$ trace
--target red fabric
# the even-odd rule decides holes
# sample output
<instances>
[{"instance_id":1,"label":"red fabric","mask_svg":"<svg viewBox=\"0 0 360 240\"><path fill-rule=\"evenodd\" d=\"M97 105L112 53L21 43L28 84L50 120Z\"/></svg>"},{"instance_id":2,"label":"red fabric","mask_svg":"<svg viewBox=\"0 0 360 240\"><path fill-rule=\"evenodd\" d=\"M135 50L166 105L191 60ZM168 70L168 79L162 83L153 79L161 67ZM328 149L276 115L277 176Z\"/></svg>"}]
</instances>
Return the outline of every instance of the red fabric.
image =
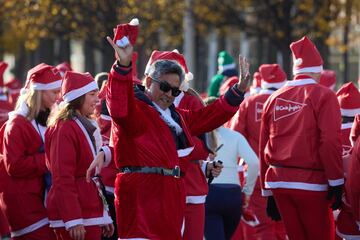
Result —
<instances>
[{"instance_id":1,"label":"red fabric","mask_svg":"<svg viewBox=\"0 0 360 240\"><path fill-rule=\"evenodd\" d=\"M285 81L286 79L286 74L282 69L279 64L262 64L259 68L259 70L262 80L263 81L267 83L280 83Z\"/></svg>"},{"instance_id":2,"label":"red fabric","mask_svg":"<svg viewBox=\"0 0 360 240\"><path fill-rule=\"evenodd\" d=\"M340 109L335 94L329 89L317 84L314 80L302 76L301 79L288 82L288 84L298 84L298 86L285 86L280 89L271 95L265 104L263 110L260 141L260 149L265 149L260 152L262 189L265 189L265 181L269 188L283 188L292 187L297 189L326 191L329 180L337 180L334 185L339 185L343 183L343 171L341 155L341 135L340 131L341 121Z\"/></svg>"},{"instance_id":3,"label":"red fabric","mask_svg":"<svg viewBox=\"0 0 360 240\"><path fill-rule=\"evenodd\" d=\"M360 116L358 113L355 117L354 122L352 126L350 134L350 138L352 143L355 143L357 139L360 134Z\"/></svg>"},{"instance_id":4,"label":"red fabric","mask_svg":"<svg viewBox=\"0 0 360 240\"><path fill-rule=\"evenodd\" d=\"M319 84L320 84L329 88L333 86L335 87L336 83L336 72L332 70L325 70L321 72L320 81L319 79Z\"/></svg>"},{"instance_id":5,"label":"red fabric","mask_svg":"<svg viewBox=\"0 0 360 240\"><path fill-rule=\"evenodd\" d=\"M74 120L69 120L63 121L61 120L46 131L46 154L47 160L52 176L52 186L48 194L47 201L47 208L50 221L61 220L65 223L72 220L95 218L99 218L103 216L103 205L96 186L92 180L89 184L85 178L87 170L94 158L90 145L84 133L79 126ZM94 225L100 224L104 223L103 219L99 219Z\"/></svg>"},{"instance_id":6,"label":"red fabric","mask_svg":"<svg viewBox=\"0 0 360 240\"><path fill-rule=\"evenodd\" d=\"M343 85L336 93L337 98L341 109L348 110L353 110L353 111L360 108L360 95L359 91L356 87L352 82ZM343 116L355 116L355 113L350 114L348 113L342 113Z\"/></svg>"},{"instance_id":7,"label":"red fabric","mask_svg":"<svg viewBox=\"0 0 360 240\"><path fill-rule=\"evenodd\" d=\"M326 199L326 192L319 192L298 190L280 189L273 190L274 197L284 223L288 237L292 240L316 240L320 239L327 240L333 240L335 235L334 221L332 211L329 206L329 203Z\"/></svg>"},{"instance_id":8,"label":"red fabric","mask_svg":"<svg viewBox=\"0 0 360 240\"><path fill-rule=\"evenodd\" d=\"M114 29L114 37L113 41L116 43L116 41L122 39L123 37L127 37L133 47L136 42L139 30L139 26L137 25L131 25L128 23L124 23L126 24L120 24L115 28Z\"/></svg>"},{"instance_id":9,"label":"red fabric","mask_svg":"<svg viewBox=\"0 0 360 240\"><path fill-rule=\"evenodd\" d=\"M13 240L40 240L38 239L55 240L56 238L56 237L53 230L47 225L48 226L44 226L28 234L22 235L24 236L14 237Z\"/></svg>"},{"instance_id":10,"label":"red fabric","mask_svg":"<svg viewBox=\"0 0 360 240\"><path fill-rule=\"evenodd\" d=\"M238 77L234 76L228 79L222 84L221 85L219 90L219 94L222 95L224 95L229 88L230 88L237 83L239 82Z\"/></svg>"},{"instance_id":11,"label":"red fabric","mask_svg":"<svg viewBox=\"0 0 360 240\"><path fill-rule=\"evenodd\" d=\"M15 108L7 101L0 100L0 128L8 119L8 113L10 112Z\"/></svg>"},{"instance_id":12,"label":"red fabric","mask_svg":"<svg viewBox=\"0 0 360 240\"><path fill-rule=\"evenodd\" d=\"M85 231L86 231L84 240L100 240L101 238L102 232L101 227L97 226L85 226ZM56 240L72 240L74 239L70 237L69 232L64 228L56 228L55 230Z\"/></svg>"},{"instance_id":13,"label":"red fabric","mask_svg":"<svg viewBox=\"0 0 360 240\"><path fill-rule=\"evenodd\" d=\"M42 200L44 191L43 176L46 170L45 157L45 153L39 153L39 149L42 144L40 136L31 123L24 117L20 115L14 115L8 121L0 130L0 135L3 140L0 146L2 161L0 161L0 187L1 191L0 198L0 205L7 218L12 231L20 230L41 220L47 217L47 213Z\"/></svg>"},{"instance_id":14,"label":"red fabric","mask_svg":"<svg viewBox=\"0 0 360 240\"><path fill-rule=\"evenodd\" d=\"M30 84L34 84L38 83L43 84L49 84L53 82L58 81L62 79L62 77L60 73L55 67L48 65L44 63L41 63L36 66L28 71L27 77L25 85L25 88L29 88Z\"/></svg>"},{"instance_id":15,"label":"red fabric","mask_svg":"<svg viewBox=\"0 0 360 240\"><path fill-rule=\"evenodd\" d=\"M0 236L7 234L11 233L10 232L9 225L7 219L2 211L0 209Z\"/></svg>"},{"instance_id":16,"label":"red fabric","mask_svg":"<svg viewBox=\"0 0 360 240\"><path fill-rule=\"evenodd\" d=\"M63 96L67 94L72 91L77 90L95 81L91 74L87 72L86 73L82 73L70 71L67 71L63 77L63 81L61 87L61 96ZM78 93L76 97L74 99L83 95L89 92L89 88Z\"/></svg>"},{"instance_id":17,"label":"red fabric","mask_svg":"<svg viewBox=\"0 0 360 240\"><path fill-rule=\"evenodd\" d=\"M106 99L108 108L113 121L114 157L117 167L132 166L151 166L173 168L178 165L185 173L188 162L186 157L179 158L173 137L168 127L160 117L158 112L150 106L134 97L133 83L130 73L124 76L119 74L112 68L110 73L108 90ZM115 183L115 203L117 211L117 217L118 233L120 238L178 239L182 239L180 231L183 221L185 202L185 193L183 179L152 174L132 173L134 174L118 174ZM187 138L190 148L193 144L190 136L196 136L220 126L234 114L237 108L229 105L223 97L207 107L196 111L177 110L181 117L181 125Z\"/></svg>"},{"instance_id":18,"label":"red fabric","mask_svg":"<svg viewBox=\"0 0 360 240\"><path fill-rule=\"evenodd\" d=\"M294 70L297 70L305 68L313 67L322 66L323 62L322 58L318 51L316 47L311 41L310 39L305 36L304 37L297 41L290 44L290 47L294 61ZM300 60L299 62L296 60ZM319 72L321 71L317 71L315 72Z\"/></svg>"},{"instance_id":19,"label":"red fabric","mask_svg":"<svg viewBox=\"0 0 360 240\"><path fill-rule=\"evenodd\" d=\"M0 87L3 87L4 85L4 79L3 77L4 73L8 66L9 65L5 62L0 61Z\"/></svg>"},{"instance_id":20,"label":"red fabric","mask_svg":"<svg viewBox=\"0 0 360 240\"><path fill-rule=\"evenodd\" d=\"M205 208L204 204L186 204L185 213L185 226L182 240L202 240L204 236L205 212Z\"/></svg>"}]
</instances>

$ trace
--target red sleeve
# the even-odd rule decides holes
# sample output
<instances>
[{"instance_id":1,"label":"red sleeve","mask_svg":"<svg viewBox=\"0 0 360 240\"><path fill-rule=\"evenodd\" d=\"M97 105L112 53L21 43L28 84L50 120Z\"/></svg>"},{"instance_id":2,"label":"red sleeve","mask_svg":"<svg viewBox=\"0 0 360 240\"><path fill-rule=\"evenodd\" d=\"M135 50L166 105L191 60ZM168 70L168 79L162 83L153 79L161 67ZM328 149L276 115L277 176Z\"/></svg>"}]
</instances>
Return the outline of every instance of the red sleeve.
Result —
<instances>
[{"instance_id":1,"label":"red sleeve","mask_svg":"<svg viewBox=\"0 0 360 240\"><path fill-rule=\"evenodd\" d=\"M263 111L261 124L260 131L259 147L260 167L260 179L262 191L262 196L267 196L271 195L270 190L266 190L265 187L265 177L268 167L269 167L267 161L266 163L265 154L265 150L269 140L269 133L270 135L269 126L268 127L269 120L267 114L269 106L268 105L268 101L267 101L264 106L264 111Z\"/></svg>"},{"instance_id":2,"label":"red sleeve","mask_svg":"<svg viewBox=\"0 0 360 240\"><path fill-rule=\"evenodd\" d=\"M240 133L247 139L248 139L248 134L246 128L246 122L248 105L248 101L246 100L244 100L240 105L239 109L232 119L230 126L230 129L234 130Z\"/></svg>"},{"instance_id":3,"label":"red sleeve","mask_svg":"<svg viewBox=\"0 0 360 240\"><path fill-rule=\"evenodd\" d=\"M109 80L107 88L106 101L107 106L111 117L112 117L113 122L125 129L126 129L127 134L134 135L138 135L143 133L144 124L142 122L143 117L142 112L138 105L135 98L134 93L134 89L131 72L131 69L128 69L128 73L124 75L117 71L118 67L115 62L109 74Z\"/></svg>"},{"instance_id":4,"label":"red sleeve","mask_svg":"<svg viewBox=\"0 0 360 240\"><path fill-rule=\"evenodd\" d=\"M341 118L340 107L337 100L336 96L331 92L330 94L326 94L320 101L322 100L322 103L317 111L317 125L319 130L320 138L318 152L320 159L322 163L330 186L335 186L344 184L342 157L341 128Z\"/></svg>"},{"instance_id":5,"label":"red sleeve","mask_svg":"<svg viewBox=\"0 0 360 240\"><path fill-rule=\"evenodd\" d=\"M46 170L45 157L45 153L28 153L31 152L32 144L34 144L30 138L29 140L23 131L27 130L22 127L22 122L11 121L8 122L4 132L3 147L4 161L7 172L10 176L17 177L30 178L36 176L40 176L44 174Z\"/></svg>"},{"instance_id":6,"label":"red sleeve","mask_svg":"<svg viewBox=\"0 0 360 240\"><path fill-rule=\"evenodd\" d=\"M192 136L197 136L210 131L218 127L219 127L230 119L238 109L238 106L232 106L225 100L224 96L222 96L211 104L204 108L193 111L188 111L180 109L179 110L182 114Z\"/></svg>"},{"instance_id":7,"label":"red sleeve","mask_svg":"<svg viewBox=\"0 0 360 240\"><path fill-rule=\"evenodd\" d=\"M77 156L76 151L78 150L74 132L74 129L69 126L68 122L64 122L57 125L58 129L55 130L51 140L50 152L52 181L52 185L58 209L61 209L60 214L62 219L65 223L71 220L82 219L82 213L78 197L78 191L75 184L75 178L77 163ZM66 152L66 154L62 153Z\"/></svg>"},{"instance_id":8,"label":"red sleeve","mask_svg":"<svg viewBox=\"0 0 360 240\"><path fill-rule=\"evenodd\" d=\"M354 122L352 126L351 132L350 135L350 139L353 145L356 141L360 133L360 116L358 113L355 117Z\"/></svg>"}]
</instances>

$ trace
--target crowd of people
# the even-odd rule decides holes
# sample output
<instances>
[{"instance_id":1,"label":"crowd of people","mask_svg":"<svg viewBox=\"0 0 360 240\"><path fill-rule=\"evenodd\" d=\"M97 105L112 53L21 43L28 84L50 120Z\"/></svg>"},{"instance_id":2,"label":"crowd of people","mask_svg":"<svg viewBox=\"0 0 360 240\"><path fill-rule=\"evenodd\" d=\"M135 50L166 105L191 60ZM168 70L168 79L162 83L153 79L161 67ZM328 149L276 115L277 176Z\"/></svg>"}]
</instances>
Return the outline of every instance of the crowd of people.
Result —
<instances>
[{"instance_id":1,"label":"crowd of people","mask_svg":"<svg viewBox=\"0 0 360 240\"><path fill-rule=\"evenodd\" d=\"M0 62L0 125L0 239L27 240L173 239L196 240L208 239L259 240L360 239L360 184L360 139L360 92L353 83L345 84L335 93L336 77L334 71L323 69L323 61L316 47L309 38L304 37L290 45L293 58L293 80L289 79L279 64L262 64L251 78L249 61L240 55L238 68L232 58L225 50L218 54L218 73L213 77L206 99L188 85L194 77L187 67L185 57L177 51L153 51L146 67L143 80L138 80L136 66L137 54L134 50L139 30L139 20L133 19L130 23L120 24L114 29L114 37L107 39L115 54L114 63L109 71L95 75L73 71L68 62L53 66L42 63L29 70L24 87L15 79L5 81L2 76L8 64Z\"/></svg>"}]
</instances>

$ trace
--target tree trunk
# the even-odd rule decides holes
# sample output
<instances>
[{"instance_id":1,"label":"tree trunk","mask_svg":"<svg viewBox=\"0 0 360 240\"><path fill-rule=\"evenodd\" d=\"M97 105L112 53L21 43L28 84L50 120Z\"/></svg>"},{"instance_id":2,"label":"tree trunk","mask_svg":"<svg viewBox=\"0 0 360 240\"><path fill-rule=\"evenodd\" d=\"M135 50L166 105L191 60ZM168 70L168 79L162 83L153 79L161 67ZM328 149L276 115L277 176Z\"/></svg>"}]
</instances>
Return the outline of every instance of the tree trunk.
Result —
<instances>
[{"instance_id":1,"label":"tree trunk","mask_svg":"<svg viewBox=\"0 0 360 240\"><path fill-rule=\"evenodd\" d=\"M346 18L345 16L346 19L344 27L343 42L343 44L345 48L345 50L343 54L344 72L343 73L343 83L345 83L349 81L348 78L349 67L348 56L348 43L349 31L351 15L351 11L352 1L350 0L346 0L345 10Z\"/></svg>"},{"instance_id":2,"label":"tree trunk","mask_svg":"<svg viewBox=\"0 0 360 240\"><path fill-rule=\"evenodd\" d=\"M292 79L293 74L292 71L292 66L291 57L291 53L288 43L286 46L285 44L281 47L280 51L282 56L282 65L283 69L289 78Z\"/></svg>"},{"instance_id":3,"label":"tree trunk","mask_svg":"<svg viewBox=\"0 0 360 240\"><path fill-rule=\"evenodd\" d=\"M85 41L84 46L85 64L85 71L91 73L93 76L95 73L95 63L94 58L93 43L92 43L89 41Z\"/></svg>"},{"instance_id":4,"label":"tree trunk","mask_svg":"<svg viewBox=\"0 0 360 240\"><path fill-rule=\"evenodd\" d=\"M67 39L60 38L59 41L59 46L58 51L56 55L56 61L57 63L68 62L70 63L70 41L71 40Z\"/></svg>"},{"instance_id":5,"label":"tree trunk","mask_svg":"<svg viewBox=\"0 0 360 240\"><path fill-rule=\"evenodd\" d=\"M36 64L42 63L43 62L50 65L54 65L54 57L55 59L54 50L54 39L42 39L41 38L40 43L35 53L35 58Z\"/></svg>"},{"instance_id":6,"label":"tree trunk","mask_svg":"<svg viewBox=\"0 0 360 240\"><path fill-rule=\"evenodd\" d=\"M23 83L25 82L27 67L28 66L27 61L27 57L24 46L22 46L24 45L20 46L19 51L15 57L15 65L13 71L14 77L18 79Z\"/></svg>"}]
</instances>

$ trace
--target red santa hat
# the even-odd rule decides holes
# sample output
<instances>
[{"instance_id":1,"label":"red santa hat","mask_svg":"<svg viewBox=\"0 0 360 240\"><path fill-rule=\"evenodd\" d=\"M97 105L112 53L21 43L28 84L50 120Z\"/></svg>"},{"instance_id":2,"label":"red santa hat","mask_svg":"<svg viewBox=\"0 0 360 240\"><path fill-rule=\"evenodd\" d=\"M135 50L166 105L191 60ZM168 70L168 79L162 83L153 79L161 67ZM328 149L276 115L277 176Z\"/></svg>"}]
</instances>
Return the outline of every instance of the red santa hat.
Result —
<instances>
[{"instance_id":1,"label":"red santa hat","mask_svg":"<svg viewBox=\"0 0 360 240\"><path fill-rule=\"evenodd\" d=\"M6 87L11 90L18 90L18 91L20 90L22 86L20 81L19 80L15 78L11 78L10 81L7 82L3 85Z\"/></svg>"},{"instance_id":2,"label":"red santa hat","mask_svg":"<svg viewBox=\"0 0 360 240\"><path fill-rule=\"evenodd\" d=\"M278 64L264 64L259 67L259 71L262 79L261 86L263 89L274 88L278 89L282 87L285 83L286 81L286 74Z\"/></svg>"},{"instance_id":3,"label":"red santa hat","mask_svg":"<svg viewBox=\"0 0 360 240\"><path fill-rule=\"evenodd\" d=\"M71 67L70 63L66 62L64 62L59 64L55 67L60 71L61 76L64 76L65 72L69 71L73 71L73 69Z\"/></svg>"},{"instance_id":4,"label":"red santa hat","mask_svg":"<svg viewBox=\"0 0 360 240\"><path fill-rule=\"evenodd\" d=\"M121 24L117 25L117 26L114 30L114 37L113 42L120 47L124 47L130 43L132 44L130 45L135 45L139 30L139 21L136 17L129 22L131 23Z\"/></svg>"},{"instance_id":5,"label":"red santa hat","mask_svg":"<svg viewBox=\"0 0 360 240\"><path fill-rule=\"evenodd\" d=\"M303 38L297 41L290 44L290 48L292 52L293 60L293 74L295 75L301 73L319 73L323 71L323 60L316 47L305 35Z\"/></svg>"},{"instance_id":6,"label":"red santa hat","mask_svg":"<svg viewBox=\"0 0 360 240\"><path fill-rule=\"evenodd\" d=\"M5 62L0 62L0 87L4 87L4 80L3 75L4 77L4 72L5 72L8 66L9 65Z\"/></svg>"},{"instance_id":7,"label":"red santa hat","mask_svg":"<svg viewBox=\"0 0 360 240\"><path fill-rule=\"evenodd\" d=\"M250 88L250 93L251 95L256 94L261 90L261 76L259 72L255 72L253 76L253 79L252 84Z\"/></svg>"},{"instance_id":8,"label":"red santa hat","mask_svg":"<svg viewBox=\"0 0 360 240\"><path fill-rule=\"evenodd\" d=\"M340 107L342 116L354 117L356 114L360 114L360 94L358 90L355 85L351 82L343 85L336 93Z\"/></svg>"},{"instance_id":9,"label":"red santa hat","mask_svg":"<svg viewBox=\"0 0 360 240\"><path fill-rule=\"evenodd\" d=\"M319 80L319 84L320 84L329 88L334 91L335 90L336 82L336 72L331 70L325 70L321 72L321 75Z\"/></svg>"},{"instance_id":10,"label":"red santa hat","mask_svg":"<svg viewBox=\"0 0 360 240\"><path fill-rule=\"evenodd\" d=\"M85 73L81 73L73 71L67 71L64 76L64 79L61 88L61 94L62 98L65 103L68 103L77 98L85 94L94 90L98 89L98 88L97 84L91 74L87 72Z\"/></svg>"},{"instance_id":11,"label":"red santa hat","mask_svg":"<svg viewBox=\"0 0 360 240\"><path fill-rule=\"evenodd\" d=\"M140 84L143 82L138 78L137 71L137 66L136 62L137 60L138 54L137 52L133 52L132 61L132 77L135 84Z\"/></svg>"},{"instance_id":12,"label":"red santa hat","mask_svg":"<svg viewBox=\"0 0 360 240\"><path fill-rule=\"evenodd\" d=\"M193 78L193 74L188 70L184 56L180 54L178 50L174 49L173 51L160 51L154 50L152 53L145 69L145 75L147 76L150 72L150 70L154 63L158 61L164 60L168 60L173 61L180 65L182 68L185 74L185 81L182 82L180 88L182 91L186 91L189 87L188 82L192 80Z\"/></svg>"},{"instance_id":13,"label":"red santa hat","mask_svg":"<svg viewBox=\"0 0 360 240\"><path fill-rule=\"evenodd\" d=\"M21 90L21 94L23 94L27 92L27 90L31 89L38 90L49 90L59 88L61 87L62 79L60 72L54 67L46 64L45 63L41 63L28 71L26 80L24 88Z\"/></svg>"}]
</instances>

